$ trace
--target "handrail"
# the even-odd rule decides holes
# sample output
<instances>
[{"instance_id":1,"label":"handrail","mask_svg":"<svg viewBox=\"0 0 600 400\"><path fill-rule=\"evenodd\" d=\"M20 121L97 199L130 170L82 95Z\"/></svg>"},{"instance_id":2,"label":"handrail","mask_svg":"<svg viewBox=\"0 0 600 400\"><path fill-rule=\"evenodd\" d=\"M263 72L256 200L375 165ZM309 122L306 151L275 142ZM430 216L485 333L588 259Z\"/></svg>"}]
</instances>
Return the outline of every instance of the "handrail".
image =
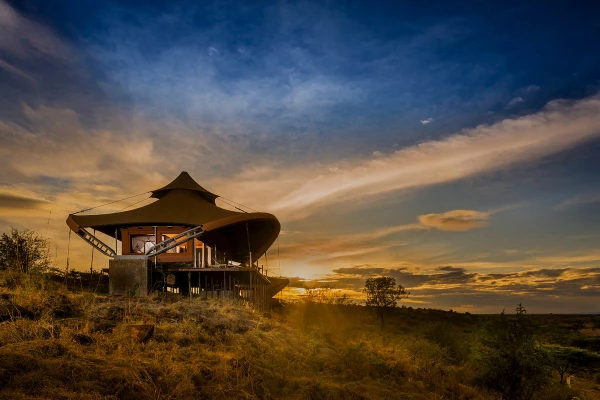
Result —
<instances>
[{"instance_id":1,"label":"handrail","mask_svg":"<svg viewBox=\"0 0 600 400\"><path fill-rule=\"evenodd\" d=\"M204 231L201 226L197 226L170 238L162 242L158 243L149 249L145 254L148 258L151 257L157 256L192 239L196 238L203 235Z\"/></svg>"},{"instance_id":2,"label":"handrail","mask_svg":"<svg viewBox=\"0 0 600 400\"><path fill-rule=\"evenodd\" d=\"M115 250L114 250L84 228L79 228L77 232L78 237L79 236L85 241L91 245L103 254L109 257L115 257L117 254Z\"/></svg>"}]
</instances>

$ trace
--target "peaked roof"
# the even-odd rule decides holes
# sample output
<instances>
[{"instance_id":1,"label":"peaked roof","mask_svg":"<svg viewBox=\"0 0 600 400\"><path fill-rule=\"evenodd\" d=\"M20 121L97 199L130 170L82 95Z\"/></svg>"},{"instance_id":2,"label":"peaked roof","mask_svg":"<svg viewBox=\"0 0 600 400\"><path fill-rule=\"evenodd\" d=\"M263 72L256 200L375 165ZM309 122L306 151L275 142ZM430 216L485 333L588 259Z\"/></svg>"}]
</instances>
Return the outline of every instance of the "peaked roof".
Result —
<instances>
[{"instance_id":1,"label":"peaked roof","mask_svg":"<svg viewBox=\"0 0 600 400\"><path fill-rule=\"evenodd\" d=\"M202 241L210 245L215 245L223 250L227 249L230 254L247 254L249 244L254 257L259 257L268 249L278 236L280 229L280 224L276 217L271 214L258 212L250 213L237 212L221 208L214 203L218 196L206 190L191 178L187 172L182 172L174 181L159 189L152 191L151 197L156 198L156 202L131 210L105 214L90 215L70 214L66 224L76 233L82 228L90 228L120 239L119 228L135 226L187 226L192 227L202 225L205 232Z\"/></svg>"},{"instance_id":2,"label":"peaked roof","mask_svg":"<svg viewBox=\"0 0 600 400\"><path fill-rule=\"evenodd\" d=\"M201 186L190 176L188 172L182 171L178 177L167 185L159 189L153 190L151 197L159 199L161 198L169 192L176 189L179 189L195 191L207 200L214 204L215 204L215 199L219 196L212 193L207 190Z\"/></svg>"}]
</instances>

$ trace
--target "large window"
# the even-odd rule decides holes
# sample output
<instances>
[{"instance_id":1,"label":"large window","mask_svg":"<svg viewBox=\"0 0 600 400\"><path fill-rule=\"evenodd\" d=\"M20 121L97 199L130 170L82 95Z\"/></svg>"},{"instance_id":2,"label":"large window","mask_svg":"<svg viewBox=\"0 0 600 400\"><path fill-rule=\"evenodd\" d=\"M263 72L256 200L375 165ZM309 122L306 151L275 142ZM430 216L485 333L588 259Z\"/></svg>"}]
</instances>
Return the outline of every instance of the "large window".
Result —
<instances>
[{"instance_id":1,"label":"large window","mask_svg":"<svg viewBox=\"0 0 600 400\"><path fill-rule=\"evenodd\" d=\"M146 234L132 234L130 237L131 253L138 254L144 254L152 247L156 244L155 236Z\"/></svg>"},{"instance_id":2,"label":"large window","mask_svg":"<svg viewBox=\"0 0 600 400\"><path fill-rule=\"evenodd\" d=\"M188 242L186 242L169 250L165 253L178 253L176 254L184 253L188 253ZM163 242L167 240L172 237L176 236L178 234L162 234L161 239Z\"/></svg>"}]
</instances>

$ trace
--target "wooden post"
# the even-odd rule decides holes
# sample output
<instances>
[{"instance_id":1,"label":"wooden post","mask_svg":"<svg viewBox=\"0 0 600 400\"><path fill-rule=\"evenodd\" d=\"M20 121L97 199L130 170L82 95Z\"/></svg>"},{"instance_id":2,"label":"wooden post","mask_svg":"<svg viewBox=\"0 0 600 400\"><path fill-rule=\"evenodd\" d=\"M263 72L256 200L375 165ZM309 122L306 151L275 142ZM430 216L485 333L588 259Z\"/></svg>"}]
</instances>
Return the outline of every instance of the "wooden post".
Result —
<instances>
[{"instance_id":1,"label":"wooden post","mask_svg":"<svg viewBox=\"0 0 600 400\"><path fill-rule=\"evenodd\" d=\"M154 236L155 240L154 241L154 245L158 244L157 230L157 226L153 226L154 232ZM154 269L156 269L158 273L157 255L155 255L154 258ZM166 287L165 285L164 291L166 291ZM164 274L162 274L163 279L164 278Z\"/></svg>"},{"instance_id":2,"label":"wooden post","mask_svg":"<svg viewBox=\"0 0 600 400\"><path fill-rule=\"evenodd\" d=\"M198 267L197 262L197 255L196 242L196 238L193 238L192 240L193 258L193 268L197 268Z\"/></svg>"},{"instance_id":3,"label":"wooden post","mask_svg":"<svg viewBox=\"0 0 600 400\"><path fill-rule=\"evenodd\" d=\"M252 271L249 271L249 292L250 296L252 296L252 292L253 288L252 282L253 276Z\"/></svg>"},{"instance_id":4,"label":"wooden post","mask_svg":"<svg viewBox=\"0 0 600 400\"><path fill-rule=\"evenodd\" d=\"M192 272L188 271L188 294L190 299L192 298L192 294L191 279L191 273Z\"/></svg>"},{"instance_id":5,"label":"wooden post","mask_svg":"<svg viewBox=\"0 0 600 400\"><path fill-rule=\"evenodd\" d=\"M201 268L204 268L205 266L205 245L203 241L202 243L202 247L201 264Z\"/></svg>"}]
</instances>

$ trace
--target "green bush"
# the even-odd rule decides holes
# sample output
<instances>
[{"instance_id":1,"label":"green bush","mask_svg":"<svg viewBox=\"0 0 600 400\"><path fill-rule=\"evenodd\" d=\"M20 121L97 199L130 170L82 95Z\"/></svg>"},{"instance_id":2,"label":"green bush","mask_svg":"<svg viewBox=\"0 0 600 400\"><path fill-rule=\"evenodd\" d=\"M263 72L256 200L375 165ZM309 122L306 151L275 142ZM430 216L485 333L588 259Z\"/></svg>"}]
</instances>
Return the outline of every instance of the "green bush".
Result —
<instances>
[{"instance_id":1,"label":"green bush","mask_svg":"<svg viewBox=\"0 0 600 400\"><path fill-rule=\"evenodd\" d=\"M469 359L471 351L469 343L465 338L465 334L456 327L446 322L435 324L428 334L429 339L443 348L447 350L449 361L456 365L460 365L464 363Z\"/></svg>"},{"instance_id":2,"label":"green bush","mask_svg":"<svg viewBox=\"0 0 600 400\"><path fill-rule=\"evenodd\" d=\"M25 229L20 231L12 227L10 234L4 233L0 236L0 270L10 270L25 273L46 272L50 266L48 241L36 232Z\"/></svg>"},{"instance_id":3,"label":"green bush","mask_svg":"<svg viewBox=\"0 0 600 400\"><path fill-rule=\"evenodd\" d=\"M547 354L538 344L534 335L534 327L531 321L525 314L524 308L520 305L515 316L508 316L503 313L486 326L485 333L481 341L482 346L478 355L477 362L480 372L476 380L478 384L493 392L500 394L503 400L528 400L533 398L534 394L542 390L549 384L550 378L549 360Z\"/></svg>"}]
</instances>

